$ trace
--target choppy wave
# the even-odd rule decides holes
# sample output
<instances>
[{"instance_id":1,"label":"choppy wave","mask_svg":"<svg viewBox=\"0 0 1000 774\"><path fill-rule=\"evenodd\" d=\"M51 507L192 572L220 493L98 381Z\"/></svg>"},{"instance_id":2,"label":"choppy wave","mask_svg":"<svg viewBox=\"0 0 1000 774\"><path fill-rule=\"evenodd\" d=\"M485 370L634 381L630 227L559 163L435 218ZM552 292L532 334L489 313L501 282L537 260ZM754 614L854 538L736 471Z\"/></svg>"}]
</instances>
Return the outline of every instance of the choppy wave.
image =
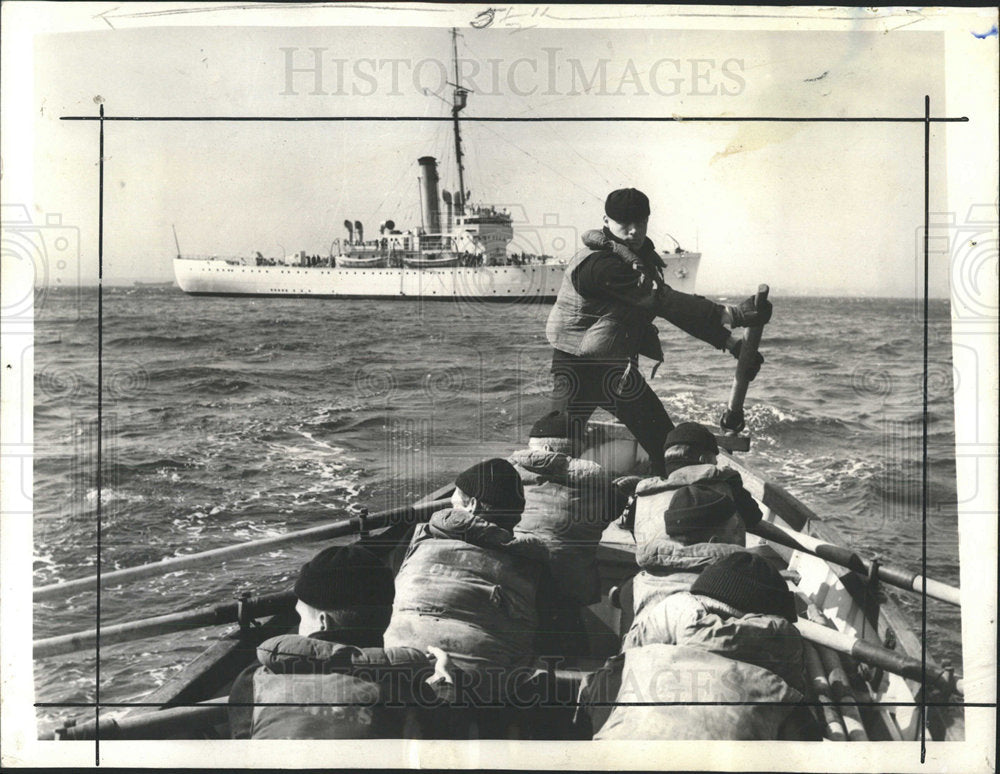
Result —
<instances>
[{"instance_id":1,"label":"choppy wave","mask_svg":"<svg viewBox=\"0 0 1000 774\"><path fill-rule=\"evenodd\" d=\"M208 334L150 334L142 335L111 337L105 337L103 346L111 348L158 347L175 348L191 347L213 343L213 337Z\"/></svg>"},{"instance_id":2,"label":"choppy wave","mask_svg":"<svg viewBox=\"0 0 1000 774\"><path fill-rule=\"evenodd\" d=\"M96 296L50 297L35 323L35 583L48 584L96 572L96 509L103 513L102 569L110 570L281 533L336 519L357 503L375 510L426 495L471 460L522 444L528 427L547 407L551 353L543 334L544 314L529 306L492 307L484 316L472 305L308 301L285 299L193 299L171 289L139 288L105 295L103 327L112 365L134 378L104 388L101 502L96 490ZM746 419L753 446L745 461L799 497L863 549L910 567L921 555L920 476L922 472L922 356L910 302L879 299L782 299L761 345L767 362L747 393ZM259 592L285 587L296 569L316 548L308 545L108 590L102 596L102 622L119 622L218 602L244 587ZM948 304L932 303L929 439L929 517L938 537L929 548L929 564L943 579L958 579L952 394ZM716 426L729 394L736 361L660 322L667 359L651 384L674 419ZM101 665L106 699L141 696L167 679L200 647L182 636L118 645ZM36 664L36 692L40 701L82 701L93 694L93 662L64 659ZM64 603L37 605L36 637L93 627L94 599L76 594ZM934 647L959 664L957 612L935 610L930 638Z\"/></svg>"}]
</instances>

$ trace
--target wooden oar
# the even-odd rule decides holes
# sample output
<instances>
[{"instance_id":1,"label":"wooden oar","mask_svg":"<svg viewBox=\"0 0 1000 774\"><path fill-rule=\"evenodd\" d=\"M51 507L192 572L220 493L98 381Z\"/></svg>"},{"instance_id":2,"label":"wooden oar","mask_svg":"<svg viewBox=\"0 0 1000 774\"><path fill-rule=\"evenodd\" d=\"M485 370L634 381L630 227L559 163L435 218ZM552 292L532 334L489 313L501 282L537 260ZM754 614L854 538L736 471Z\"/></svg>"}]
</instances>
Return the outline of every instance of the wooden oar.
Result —
<instances>
[{"instance_id":1,"label":"wooden oar","mask_svg":"<svg viewBox=\"0 0 1000 774\"><path fill-rule=\"evenodd\" d=\"M828 648L818 645L813 645L821 661L833 699L837 704L844 726L849 741L870 741L859 710L857 700L850 686L849 680L837 653Z\"/></svg>"},{"instance_id":2,"label":"wooden oar","mask_svg":"<svg viewBox=\"0 0 1000 774\"><path fill-rule=\"evenodd\" d=\"M739 433L745 425L743 406L750 381L749 373L755 361L764 326L752 326L744 329L743 339L740 354L728 404L719 422L724 434L716 436L719 446L729 451L750 451L750 435L740 436ZM760 283L755 300L755 305L759 307L769 294L769 285Z\"/></svg>"},{"instance_id":3,"label":"wooden oar","mask_svg":"<svg viewBox=\"0 0 1000 774\"><path fill-rule=\"evenodd\" d=\"M815 648L822 662L833 697L838 704L848 737L850 741L869 741L867 730L860 712L857 698L841 659L841 655L827 647L816 645ZM832 623L814 603L808 602L807 619L831 628Z\"/></svg>"},{"instance_id":4,"label":"wooden oar","mask_svg":"<svg viewBox=\"0 0 1000 774\"><path fill-rule=\"evenodd\" d=\"M961 695L965 692L963 679L948 671L924 664L919 660L900 653L807 620L799 618L795 625L804 638L813 643L826 647L910 680L921 682L926 668L926 677L929 684L948 694L953 693Z\"/></svg>"},{"instance_id":5,"label":"wooden oar","mask_svg":"<svg viewBox=\"0 0 1000 774\"><path fill-rule=\"evenodd\" d=\"M291 591L208 607L104 627L100 629L100 641L102 646L141 639L169 633L203 627L235 623L239 621L241 612L249 620L270 616L294 606L296 597ZM36 659L54 656L95 647L99 630L90 629L75 633L37 640L33 644L33 654Z\"/></svg>"},{"instance_id":6,"label":"wooden oar","mask_svg":"<svg viewBox=\"0 0 1000 774\"><path fill-rule=\"evenodd\" d=\"M226 723L228 719L228 695L193 706L168 708L120 718L104 718L98 723L92 720L81 723L68 723L54 732L54 740L67 741L93 740L99 736L101 740L139 739L144 740L167 739L195 728L205 729Z\"/></svg>"},{"instance_id":7,"label":"wooden oar","mask_svg":"<svg viewBox=\"0 0 1000 774\"><path fill-rule=\"evenodd\" d=\"M773 542L808 553L866 576L871 573L873 562L860 556L851 550L831 544L803 533L794 531L767 521L762 521L747 531ZM921 593L926 593L928 597L957 606L961 605L960 598L960 589L942 582L933 580L903 568L878 564L876 575L879 580L896 587Z\"/></svg>"},{"instance_id":8,"label":"wooden oar","mask_svg":"<svg viewBox=\"0 0 1000 774\"><path fill-rule=\"evenodd\" d=\"M832 741L847 741L847 735L842 716L833 701L832 690L827 677L820 658L814 646L810 642L805 642L803 650L805 667L808 679L819 703L818 708L821 719L823 738Z\"/></svg>"},{"instance_id":9,"label":"wooden oar","mask_svg":"<svg viewBox=\"0 0 1000 774\"><path fill-rule=\"evenodd\" d=\"M353 517L277 536L184 556L166 559L145 565L104 573L100 575L101 585L133 581L224 561L256 555L272 549L302 541L331 539L370 529L374 529L407 520L415 520L449 505L451 500L443 499L385 511L363 517ZM85 578L34 588L34 601L66 596L82 591L97 592L97 575Z\"/></svg>"},{"instance_id":10,"label":"wooden oar","mask_svg":"<svg viewBox=\"0 0 1000 774\"><path fill-rule=\"evenodd\" d=\"M808 553L866 576L872 572L873 562L860 556L853 551L771 522L762 521L748 530L752 533L777 543ZM878 579L894 587L926 594L931 598L957 606L961 604L959 588L928 578L904 568L879 564L875 573Z\"/></svg>"}]
</instances>

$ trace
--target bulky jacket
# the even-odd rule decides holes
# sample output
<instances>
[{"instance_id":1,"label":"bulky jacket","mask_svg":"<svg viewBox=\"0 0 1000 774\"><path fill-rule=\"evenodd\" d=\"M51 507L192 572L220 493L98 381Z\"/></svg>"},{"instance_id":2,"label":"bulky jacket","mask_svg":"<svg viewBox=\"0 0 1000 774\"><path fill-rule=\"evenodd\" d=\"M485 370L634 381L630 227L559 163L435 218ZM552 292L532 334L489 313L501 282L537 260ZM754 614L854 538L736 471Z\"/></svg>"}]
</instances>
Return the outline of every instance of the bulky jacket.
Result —
<instances>
[{"instance_id":1,"label":"bulky jacket","mask_svg":"<svg viewBox=\"0 0 1000 774\"><path fill-rule=\"evenodd\" d=\"M515 527L514 536L537 538L547 547L557 596L561 599L584 607L600 600L600 579L597 561L597 546L607 525L619 515L624 503L609 474L596 462L573 458L563 454L538 450L526 449L517 451L509 459L522 479L526 504L520 523Z\"/></svg>"},{"instance_id":2,"label":"bulky jacket","mask_svg":"<svg viewBox=\"0 0 1000 774\"><path fill-rule=\"evenodd\" d=\"M359 648L330 641L326 632L313 636L283 635L266 640L257 650L259 667L238 677L231 694L230 718L234 738L273 739L319 739L386 738L402 736L405 708L415 706L421 682L432 674L433 668L425 654L412 648ZM252 707L237 706L252 702Z\"/></svg>"},{"instance_id":3,"label":"bulky jacket","mask_svg":"<svg viewBox=\"0 0 1000 774\"><path fill-rule=\"evenodd\" d=\"M663 353L653 319L659 315L692 335L723 349L729 333L718 321L720 307L704 298L675 291L666 284L662 274L664 266L651 241L647 239L638 251L633 251L606 231L585 232L585 247L570 259L546 327L547 338L554 348L572 355L611 360L625 360L641 355L662 363ZM622 261L635 272L638 289L631 302L581 294L574 283L574 275L578 268L593 256Z\"/></svg>"},{"instance_id":4,"label":"bulky jacket","mask_svg":"<svg viewBox=\"0 0 1000 774\"><path fill-rule=\"evenodd\" d=\"M547 572L547 549L537 540L516 537L510 532L460 508L435 512L427 524L418 525L396 580L396 591L391 621L383 639L387 648L408 646L424 650L433 645L449 653L458 668L471 672L489 667L509 668L530 663L539 622L536 597L542 575Z\"/></svg>"},{"instance_id":5,"label":"bulky jacket","mask_svg":"<svg viewBox=\"0 0 1000 774\"><path fill-rule=\"evenodd\" d=\"M682 592L663 600L643 627L634 627L626 639L624 652L606 665L604 673L584 693L586 703L611 701L617 704L609 711L592 710L597 739L705 739L746 740L777 739L784 723L794 714L809 713L803 703L807 695L802 637L790 622L778 616L745 614L715 600ZM679 705L633 706L642 702L683 702Z\"/></svg>"},{"instance_id":6,"label":"bulky jacket","mask_svg":"<svg viewBox=\"0 0 1000 774\"><path fill-rule=\"evenodd\" d=\"M682 487L694 484L708 488L732 500L734 486L742 489L742 481L735 471L707 464L696 464L679 468L665 478L646 478L636 486L636 508L634 530L636 545L636 560L641 569L634 579L634 610L637 621L648 607L679 591L687 591L705 566L730 553L745 549L742 545L722 543L699 543L685 545L671 538L666 531L663 515L669 506L675 492Z\"/></svg>"}]
</instances>

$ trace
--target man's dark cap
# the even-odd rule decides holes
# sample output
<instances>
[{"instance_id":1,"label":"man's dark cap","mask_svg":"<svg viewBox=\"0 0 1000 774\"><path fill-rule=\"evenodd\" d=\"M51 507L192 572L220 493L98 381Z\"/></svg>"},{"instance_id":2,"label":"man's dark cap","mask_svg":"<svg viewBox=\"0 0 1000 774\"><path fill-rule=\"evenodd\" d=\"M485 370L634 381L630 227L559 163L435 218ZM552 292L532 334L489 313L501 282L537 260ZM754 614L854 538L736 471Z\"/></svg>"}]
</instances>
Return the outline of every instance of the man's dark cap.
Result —
<instances>
[{"instance_id":1,"label":"man's dark cap","mask_svg":"<svg viewBox=\"0 0 1000 774\"><path fill-rule=\"evenodd\" d=\"M605 214L610 218L620 223L631 223L648 219L650 212L650 205L648 197L639 190L633 188L617 189L609 194L605 203Z\"/></svg>"},{"instance_id":2,"label":"man's dark cap","mask_svg":"<svg viewBox=\"0 0 1000 774\"><path fill-rule=\"evenodd\" d=\"M680 488L675 492L663 514L665 530L668 535L678 535L684 533L711 529L720 525L736 514L734 499L707 487L691 484Z\"/></svg>"},{"instance_id":3,"label":"man's dark cap","mask_svg":"<svg viewBox=\"0 0 1000 774\"><path fill-rule=\"evenodd\" d=\"M762 557L745 551L738 551L723 557L704 569L691 586L690 593L706 596L729 605L746 614L751 613L781 616L793 623L797 618L794 596L778 570Z\"/></svg>"},{"instance_id":4,"label":"man's dark cap","mask_svg":"<svg viewBox=\"0 0 1000 774\"><path fill-rule=\"evenodd\" d=\"M331 546L320 552L303 566L294 587L294 594L298 599L314 608L325 611L331 611L362 606L391 606L394 598L394 577L389 567L370 551L358 545Z\"/></svg>"},{"instance_id":5,"label":"man's dark cap","mask_svg":"<svg viewBox=\"0 0 1000 774\"><path fill-rule=\"evenodd\" d=\"M459 474L454 484L469 497L473 497L496 511L508 512L520 515L523 511L525 504L523 484L516 470L509 461L499 458L492 458L476 464Z\"/></svg>"},{"instance_id":6,"label":"man's dark cap","mask_svg":"<svg viewBox=\"0 0 1000 774\"><path fill-rule=\"evenodd\" d=\"M550 412L535 422L529 432L529 438L551 438L566 439L570 437L570 427L569 416L564 412L556 410Z\"/></svg>"},{"instance_id":7,"label":"man's dark cap","mask_svg":"<svg viewBox=\"0 0 1000 774\"><path fill-rule=\"evenodd\" d=\"M691 422L686 422L678 425L667 434L664 445L664 449L680 444L688 445L702 453L718 454L719 450L718 444L713 433L699 423Z\"/></svg>"}]
</instances>

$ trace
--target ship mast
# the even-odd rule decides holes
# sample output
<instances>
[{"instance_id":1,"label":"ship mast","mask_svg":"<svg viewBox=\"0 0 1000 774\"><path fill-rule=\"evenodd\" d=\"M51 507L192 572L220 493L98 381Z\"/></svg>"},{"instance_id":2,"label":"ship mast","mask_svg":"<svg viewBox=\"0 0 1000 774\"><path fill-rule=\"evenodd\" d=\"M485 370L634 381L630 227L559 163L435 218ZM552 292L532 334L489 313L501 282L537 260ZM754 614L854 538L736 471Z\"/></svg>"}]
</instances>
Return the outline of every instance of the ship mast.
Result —
<instances>
[{"instance_id":1,"label":"ship mast","mask_svg":"<svg viewBox=\"0 0 1000 774\"><path fill-rule=\"evenodd\" d=\"M456 205L457 215L464 215L464 209L466 192L464 182L463 155L461 143L459 114L461 110L465 108L468 90L461 87L459 80L459 76L457 52L457 29L452 27L453 57L455 76L452 110L454 137L459 185L459 190Z\"/></svg>"}]
</instances>

